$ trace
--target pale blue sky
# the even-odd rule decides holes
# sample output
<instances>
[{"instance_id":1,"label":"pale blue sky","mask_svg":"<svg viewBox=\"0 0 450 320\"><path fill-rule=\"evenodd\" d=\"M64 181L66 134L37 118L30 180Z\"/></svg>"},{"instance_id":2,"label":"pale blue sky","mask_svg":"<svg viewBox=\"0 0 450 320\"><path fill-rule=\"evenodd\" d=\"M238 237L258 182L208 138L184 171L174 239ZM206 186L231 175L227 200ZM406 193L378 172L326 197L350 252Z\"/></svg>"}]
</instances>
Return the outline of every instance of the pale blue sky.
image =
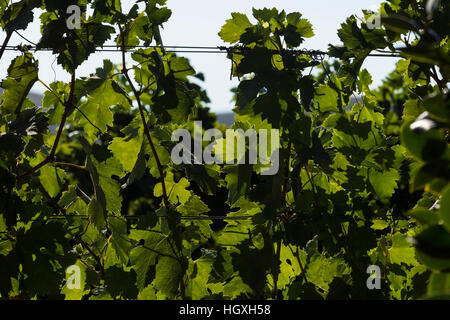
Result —
<instances>
[{"instance_id":1,"label":"pale blue sky","mask_svg":"<svg viewBox=\"0 0 450 320\"><path fill-rule=\"evenodd\" d=\"M305 41L301 48L326 50L329 43L340 44L337 32L340 25L346 18L352 14L362 15L361 10L380 6L381 0L283 0L226 0L222 1L212 0L168 0L167 5L172 11L172 17L165 25L162 33L164 44L169 45L202 46L218 46L224 44L217 34L226 20L231 17L231 12L240 12L245 13L251 18L251 8L275 7L289 12L300 11L313 25L315 36ZM210 107L213 112L226 112L232 109L230 88L238 84L237 80L229 81L230 69L230 63L224 54L182 54L189 58L196 71L204 73L206 80L203 84L212 100ZM58 66L50 52L37 52L36 56L40 64L39 76L44 82L49 83L54 82L56 72L56 80L69 81L69 75ZM373 76L374 85L379 84L384 77L394 68L396 60L389 58L369 58L364 65ZM116 63L121 61L119 53L102 52L91 55L88 61L82 64L77 71L77 76L86 76L94 72L97 67L102 64L102 59L109 59ZM39 26L35 14L35 22L22 34L34 42L39 40ZM14 58L17 53L7 50L2 58L0 69L0 77L4 79L9 61ZM14 45L26 42L14 34L9 44ZM127 10L135 2L131 0L123 0L123 9ZM41 92L45 89L38 82L32 89L36 92ZM0 35L0 41L3 42L5 34ZM52 71L52 62L55 72Z\"/></svg>"}]
</instances>

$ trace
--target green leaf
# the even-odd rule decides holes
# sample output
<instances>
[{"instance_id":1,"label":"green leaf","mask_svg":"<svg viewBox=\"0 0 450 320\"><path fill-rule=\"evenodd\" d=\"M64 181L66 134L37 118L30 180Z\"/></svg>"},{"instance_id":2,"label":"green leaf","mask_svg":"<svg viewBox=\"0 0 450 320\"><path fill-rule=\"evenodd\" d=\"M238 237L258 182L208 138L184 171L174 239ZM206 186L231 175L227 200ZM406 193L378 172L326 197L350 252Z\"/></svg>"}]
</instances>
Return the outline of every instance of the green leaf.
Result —
<instances>
[{"instance_id":1,"label":"green leaf","mask_svg":"<svg viewBox=\"0 0 450 320\"><path fill-rule=\"evenodd\" d=\"M382 24L387 28L396 32L401 33L405 33L409 31L413 31L419 33L419 28L416 22L412 19L402 15L392 14L388 16L382 16L381 19Z\"/></svg>"},{"instance_id":2,"label":"green leaf","mask_svg":"<svg viewBox=\"0 0 450 320\"><path fill-rule=\"evenodd\" d=\"M369 85L372 84L372 77L369 72L365 69L364 69L360 71L359 78L357 82L358 90L361 92L365 92L369 91Z\"/></svg>"},{"instance_id":3,"label":"green leaf","mask_svg":"<svg viewBox=\"0 0 450 320\"><path fill-rule=\"evenodd\" d=\"M192 66L190 64L188 59L182 57L178 57L174 56L170 58L170 69L173 73L175 77L175 78L185 80L189 76L194 76L196 73Z\"/></svg>"},{"instance_id":4,"label":"green leaf","mask_svg":"<svg viewBox=\"0 0 450 320\"><path fill-rule=\"evenodd\" d=\"M67 208L72 204L78 199L78 196L76 192L76 186L72 185L70 185L67 191L63 192L63 193L59 201L58 200L58 205L64 208Z\"/></svg>"},{"instance_id":5,"label":"green leaf","mask_svg":"<svg viewBox=\"0 0 450 320\"><path fill-rule=\"evenodd\" d=\"M182 268L179 262L175 259L171 257L161 256L158 260L156 267L156 276L153 282L154 287L170 298L174 298L177 294L183 272Z\"/></svg>"},{"instance_id":6,"label":"green leaf","mask_svg":"<svg viewBox=\"0 0 450 320\"><path fill-rule=\"evenodd\" d=\"M408 241L407 235L399 233L395 233L392 238L392 246L388 249L390 261L391 263L398 264L416 265L417 263L415 256L415 251L412 243Z\"/></svg>"},{"instance_id":7,"label":"green leaf","mask_svg":"<svg viewBox=\"0 0 450 320\"><path fill-rule=\"evenodd\" d=\"M113 139L113 141L108 148L113 154L115 158L119 160L123 167L126 172L131 172L135 165L144 140L143 128L140 120L137 116L134 121L121 131L125 134L125 137L117 137Z\"/></svg>"},{"instance_id":8,"label":"green leaf","mask_svg":"<svg viewBox=\"0 0 450 320\"><path fill-rule=\"evenodd\" d=\"M189 286L186 291L190 293L191 298L194 300L199 300L203 298L208 297L210 294L207 289L208 289L208 281L213 265L213 260L209 258L201 257L201 258L193 262L192 267L193 265L193 270L191 276L190 274L191 281L189 282Z\"/></svg>"},{"instance_id":9,"label":"green leaf","mask_svg":"<svg viewBox=\"0 0 450 320\"><path fill-rule=\"evenodd\" d=\"M338 97L339 97L337 92L331 88L325 85L320 85L315 91L314 99L315 107L322 112L339 112L338 103Z\"/></svg>"},{"instance_id":10,"label":"green leaf","mask_svg":"<svg viewBox=\"0 0 450 320\"><path fill-rule=\"evenodd\" d=\"M91 223L100 231L102 231L106 225L105 215L104 213L104 209L101 204L96 198L92 199L87 208L87 214Z\"/></svg>"},{"instance_id":11,"label":"green leaf","mask_svg":"<svg viewBox=\"0 0 450 320\"><path fill-rule=\"evenodd\" d=\"M135 164L129 176L128 177L127 181L123 186L122 184L122 189L124 189L130 185L135 181L141 179L144 175L146 171L146 161L144 157L145 157L145 144L144 142L139 153Z\"/></svg>"},{"instance_id":12,"label":"green leaf","mask_svg":"<svg viewBox=\"0 0 450 320\"><path fill-rule=\"evenodd\" d=\"M141 291L139 292L138 296L138 300L157 300L157 296L155 288L151 284L149 285Z\"/></svg>"},{"instance_id":13,"label":"green leaf","mask_svg":"<svg viewBox=\"0 0 450 320\"><path fill-rule=\"evenodd\" d=\"M333 280L338 274L338 269L340 262L338 259L328 259L324 256L320 255L316 255L311 258L311 260L308 264L308 267L306 273L306 278L315 285L320 287L324 289L324 290L328 290L329 286Z\"/></svg>"},{"instance_id":14,"label":"green leaf","mask_svg":"<svg viewBox=\"0 0 450 320\"><path fill-rule=\"evenodd\" d=\"M297 20L296 18L296 24L297 32L299 32L302 37L309 38L314 36L314 33L312 25L307 19L301 19ZM289 20L290 15L287 16L288 23L290 23Z\"/></svg>"},{"instance_id":15,"label":"green leaf","mask_svg":"<svg viewBox=\"0 0 450 320\"><path fill-rule=\"evenodd\" d=\"M57 61L65 70L71 73L89 57L97 48L101 46L115 33L115 29L111 26L99 22L94 19L86 22L84 13L82 14L80 28L69 29L66 22L69 17L66 12L67 6L57 11L52 10L42 13L40 18L42 24L41 28L42 36L37 45L37 49L48 48L52 48L53 54L57 55ZM87 7L83 6L81 10L85 11Z\"/></svg>"},{"instance_id":16,"label":"green leaf","mask_svg":"<svg viewBox=\"0 0 450 320\"><path fill-rule=\"evenodd\" d=\"M109 158L104 161L100 162L91 154L92 150L90 145L84 138L80 138L80 141L87 155L86 165L91 177L94 188L95 197L100 203L104 210L119 214L122 206L122 198L120 194L121 188L118 179L113 178L113 176L119 177L123 176L123 169L120 163L116 158L112 157Z\"/></svg>"},{"instance_id":17,"label":"green leaf","mask_svg":"<svg viewBox=\"0 0 450 320\"><path fill-rule=\"evenodd\" d=\"M380 172L375 170L369 170L369 180L371 184L374 189L377 196L381 198L388 198L392 196L395 191L397 187L397 183L400 178L398 171L394 169L390 169L389 171Z\"/></svg>"},{"instance_id":18,"label":"green leaf","mask_svg":"<svg viewBox=\"0 0 450 320\"><path fill-rule=\"evenodd\" d=\"M119 87L117 83L112 80L107 80L100 85L97 89L89 93L89 97L87 101L79 106L79 110L86 115L84 116L80 113L76 114L80 122L77 122L85 128L85 132L91 139L91 141L96 141L98 130L90 123L91 122L103 132L106 132L108 127L113 127L113 113L110 108L114 106L121 106L127 110L131 107L131 104L129 98L123 90ZM85 118L85 116L90 120L90 122Z\"/></svg>"},{"instance_id":19,"label":"green leaf","mask_svg":"<svg viewBox=\"0 0 450 320\"><path fill-rule=\"evenodd\" d=\"M307 258L306 254L303 250L299 250L290 246L286 246L282 245L280 253L280 273L278 277L278 287L282 290L293 281L296 277L301 275L302 271L299 262L300 260L302 267L307 265Z\"/></svg>"},{"instance_id":20,"label":"green leaf","mask_svg":"<svg viewBox=\"0 0 450 320\"><path fill-rule=\"evenodd\" d=\"M148 279L147 276L150 266L154 266L159 256L166 256L174 258L175 256L172 249L169 238L165 235L158 232L139 230L131 230L129 238L138 241L144 240L144 244L133 248L130 253L130 260L133 268L137 274L136 283L139 289L143 289L146 285Z\"/></svg>"},{"instance_id":21,"label":"green leaf","mask_svg":"<svg viewBox=\"0 0 450 320\"><path fill-rule=\"evenodd\" d=\"M240 110L243 109L255 99L258 95L258 94L263 87L263 85L258 78L254 78L254 79L242 81L239 85L239 89L237 97L236 105L238 106Z\"/></svg>"},{"instance_id":22,"label":"green leaf","mask_svg":"<svg viewBox=\"0 0 450 320\"><path fill-rule=\"evenodd\" d=\"M428 64L433 65L437 65L441 64L449 66L450 62L450 59L448 55L448 50L443 46L432 46L424 44L419 44L419 45L408 47L402 49L402 55L409 58L415 62Z\"/></svg>"},{"instance_id":23,"label":"green leaf","mask_svg":"<svg viewBox=\"0 0 450 320\"><path fill-rule=\"evenodd\" d=\"M124 265L128 264L130 250L131 248L131 244L128 238L127 226L127 222L125 219L118 217L108 217L108 225L112 233L111 236L110 243L120 263Z\"/></svg>"},{"instance_id":24,"label":"green leaf","mask_svg":"<svg viewBox=\"0 0 450 320\"><path fill-rule=\"evenodd\" d=\"M228 198L228 202L233 205L240 197L245 196L248 192L250 185L250 181L252 169L252 166L243 164L244 165L237 165L225 167L224 170L227 174L225 179L227 183L227 188L229 189Z\"/></svg>"},{"instance_id":25,"label":"green leaf","mask_svg":"<svg viewBox=\"0 0 450 320\"><path fill-rule=\"evenodd\" d=\"M381 220L374 220L371 227L374 230L382 230L386 229L390 225L387 221Z\"/></svg>"},{"instance_id":26,"label":"green leaf","mask_svg":"<svg viewBox=\"0 0 450 320\"><path fill-rule=\"evenodd\" d=\"M224 24L219 34L219 35L223 41L231 43L239 42L240 36L247 30L245 29L252 26L252 25L245 14L243 14L234 12L230 14L232 15L232 19L227 20L225 26Z\"/></svg>"},{"instance_id":27,"label":"green leaf","mask_svg":"<svg viewBox=\"0 0 450 320\"><path fill-rule=\"evenodd\" d=\"M411 100L406 100L404 104L403 117L404 122L409 122L414 120L421 114L421 110L419 106L419 102L416 98Z\"/></svg>"},{"instance_id":28,"label":"green leaf","mask_svg":"<svg viewBox=\"0 0 450 320\"><path fill-rule=\"evenodd\" d=\"M60 193L62 185L66 176L65 171L59 168L51 166L52 165L48 165L41 168L39 178L42 184L51 197L56 197Z\"/></svg>"},{"instance_id":29,"label":"green leaf","mask_svg":"<svg viewBox=\"0 0 450 320\"><path fill-rule=\"evenodd\" d=\"M341 24L341 27L338 31L338 35L341 40L347 49L354 49L358 47L363 47L367 44L361 31L358 27L356 21L356 17L352 16L346 20L346 23Z\"/></svg>"},{"instance_id":30,"label":"green leaf","mask_svg":"<svg viewBox=\"0 0 450 320\"><path fill-rule=\"evenodd\" d=\"M201 214L209 212L210 210L206 204L201 200L199 196L195 195L191 195L193 196L190 196L189 200L178 207L177 210L178 211L183 214L190 215L201 215Z\"/></svg>"},{"instance_id":31,"label":"green leaf","mask_svg":"<svg viewBox=\"0 0 450 320\"><path fill-rule=\"evenodd\" d=\"M201 191L209 195L212 195L216 193L220 172L220 167L217 165L197 165L193 164L191 165L185 165L185 168L188 179L192 182L193 181L198 185Z\"/></svg>"},{"instance_id":32,"label":"green leaf","mask_svg":"<svg viewBox=\"0 0 450 320\"><path fill-rule=\"evenodd\" d=\"M139 45L141 39L150 42L152 38L153 34L153 30L150 25L149 17L142 13L137 17L135 18L133 22L126 25L124 32L125 36L123 41L125 46L132 47ZM118 41L120 40L119 44L121 45L122 43L121 39L118 37Z\"/></svg>"},{"instance_id":33,"label":"green leaf","mask_svg":"<svg viewBox=\"0 0 450 320\"><path fill-rule=\"evenodd\" d=\"M252 11L254 18L261 22L269 22L273 19L279 19L281 15L276 8L271 8L273 9L266 8L260 9L252 8Z\"/></svg>"},{"instance_id":34,"label":"green leaf","mask_svg":"<svg viewBox=\"0 0 450 320\"><path fill-rule=\"evenodd\" d=\"M255 231L255 225L252 221L252 219L246 219L244 220L230 220L225 228L220 232L218 236L217 241L221 246L235 246L247 240L252 236L252 232ZM250 202L244 198L240 198L237 202L232 205L232 208L239 208L239 210L235 212L232 212L227 215L230 218L234 216L239 217L253 217L260 213L261 209L258 203Z\"/></svg>"},{"instance_id":35,"label":"green leaf","mask_svg":"<svg viewBox=\"0 0 450 320\"><path fill-rule=\"evenodd\" d=\"M288 47L297 47L304 41L304 37L306 38L314 36L314 32L313 31L312 26L307 19L301 19L302 15L298 12L294 12L287 15L286 17L287 21L287 25L285 29L281 33L284 37L285 40Z\"/></svg>"},{"instance_id":36,"label":"green leaf","mask_svg":"<svg viewBox=\"0 0 450 320\"><path fill-rule=\"evenodd\" d=\"M44 92L44 96L42 102L43 109L46 110L49 120L49 124L52 125L59 124L62 118L64 111L64 107L61 103L58 98L59 97L63 97L67 93L69 89L68 85L62 82L54 82L49 85L53 92L48 91ZM55 96L55 94L59 96L58 97Z\"/></svg>"},{"instance_id":37,"label":"green leaf","mask_svg":"<svg viewBox=\"0 0 450 320\"><path fill-rule=\"evenodd\" d=\"M114 158L109 158L104 162L97 162L94 158L93 162L97 170L99 182L98 186L99 186L104 194L106 203L105 209L115 213L119 213L121 208L122 202L122 198L120 194L120 185L118 181L112 177L114 175L118 177L123 176L123 170L118 160Z\"/></svg>"},{"instance_id":38,"label":"green leaf","mask_svg":"<svg viewBox=\"0 0 450 320\"><path fill-rule=\"evenodd\" d=\"M10 5L5 8L4 6L1 11L2 15L1 22L2 29L9 33L18 30L25 30L29 24L33 21L33 10L41 5L41 1L32 1L22 0ZM2 11L6 8L5 12Z\"/></svg>"},{"instance_id":39,"label":"green leaf","mask_svg":"<svg viewBox=\"0 0 450 320\"><path fill-rule=\"evenodd\" d=\"M183 177L177 182L174 181L173 173L169 172L168 173L165 178L165 185L168 198L169 201L174 204L179 204L177 203L183 204L188 201L191 195L190 191L186 190L186 189L190 184L188 180ZM154 196L159 197L163 196L162 184L160 182L155 185L154 190Z\"/></svg>"},{"instance_id":40,"label":"green leaf","mask_svg":"<svg viewBox=\"0 0 450 320\"><path fill-rule=\"evenodd\" d=\"M450 185L448 185L442 192L440 201L439 203L440 207L439 209L440 215L444 222L444 224L448 231L450 232Z\"/></svg>"},{"instance_id":41,"label":"green leaf","mask_svg":"<svg viewBox=\"0 0 450 320\"><path fill-rule=\"evenodd\" d=\"M412 217L421 224L430 226L438 224L439 220L440 220L438 215L433 211L429 210L425 208L420 208L420 207L414 209L407 214Z\"/></svg>"},{"instance_id":42,"label":"green leaf","mask_svg":"<svg viewBox=\"0 0 450 320\"><path fill-rule=\"evenodd\" d=\"M34 84L38 79L38 63L34 59L31 53L26 52L21 56L19 56L13 60L8 68L8 77L1 82L1 87L5 90L1 96L1 100L0 111L7 113L12 113L14 112L19 113L30 91Z\"/></svg>"},{"instance_id":43,"label":"green leaf","mask_svg":"<svg viewBox=\"0 0 450 320\"><path fill-rule=\"evenodd\" d=\"M150 21L152 25L157 26L162 24L167 21L168 21L172 14L172 11L166 7L164 7L158 8L156 4L158 3L159 4L164 5L166 1L149 1L146 8L146 12Z\"/></svg>"}]
</instances>

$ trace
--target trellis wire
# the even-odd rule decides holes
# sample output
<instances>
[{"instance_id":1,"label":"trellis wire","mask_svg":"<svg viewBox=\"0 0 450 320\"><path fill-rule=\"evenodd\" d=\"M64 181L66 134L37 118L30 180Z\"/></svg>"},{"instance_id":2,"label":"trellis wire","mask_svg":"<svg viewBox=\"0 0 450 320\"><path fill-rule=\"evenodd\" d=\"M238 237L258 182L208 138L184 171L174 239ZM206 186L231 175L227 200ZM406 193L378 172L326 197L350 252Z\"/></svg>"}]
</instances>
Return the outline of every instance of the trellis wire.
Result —
<instances>
[{"instance_id":1,"label":"trellis wire","mask_svg":"<svg viewBox=\"0 0 450 320\"><path fill-rule=\"evenodd\" d=\"M185 220L245 220L250 219L254 216L237 216L233 217L223 216L197 216L187 215L185 216L181 216L180 219ZM67 220L67 218L74 218L89 219L88 215L65 215L67 216L59 215L52 215L46 217L53 220ZM108 215L108 217L123 218L130 220L138 220L146 217L144 216L124 215L122 216ZM158 214L157 218L168 218L168 216L159 216Z\"/></svg>"},{"instance_id":2,"label":"trellis wire","mask_svg":"<svg viewBox=\"0 0 450 320\"><path fill-rule=\"evenodd\" d=\"M235 46L231 47L221 46L183 46L179 45L177 46L165 46L163 47L166 52L175 53L188 53L221 54L232 53L243 54L251 48L240 46ZM142 45L132 46L126 46L124 47L116 45L103 45L102 48L94 48L95 52L122 52L123 49L128 52L133 52L135 48L141 49L160 48L160 46L152 45L146 46ZM22 51L26 50L43 51L53 51L53 48L37 48L37 46L31 45L20 45L16 46L6 46L4 50L11 51ZM330 55L328 52L319 50L309 50L305 49L295 50L296 49L288 50L284 49L285 52L290 52L296 54L304 54L314 56L319 56ZM400 58L403 57L396 53L373 53L368 55L368 57L377 57ZM280 53L277 50L273 50L274 54Z\"/></svg>"}]
</instances>

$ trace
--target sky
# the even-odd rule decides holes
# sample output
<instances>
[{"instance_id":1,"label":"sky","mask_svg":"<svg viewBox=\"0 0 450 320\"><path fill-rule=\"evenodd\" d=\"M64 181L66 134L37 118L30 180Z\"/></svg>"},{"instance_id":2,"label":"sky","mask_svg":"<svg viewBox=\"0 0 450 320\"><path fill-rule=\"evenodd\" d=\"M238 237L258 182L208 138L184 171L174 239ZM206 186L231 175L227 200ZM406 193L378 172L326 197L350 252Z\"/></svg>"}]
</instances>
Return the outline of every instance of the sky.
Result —
<instances>
[{"instance_id":1,"label":"sky","mask_svg":"<svg viewBox=\"0 0 450 320\"><path fill-rule=\"evenodd\" d=\"M168 0L167 5L172 11L172 16L162 31L162 37L165 45L200 46L213 46L228 45L223 43L218 34L225 21L230 18L232 12L246 13L252 22L252 8L275 7L280 10L284 9L287 13L294 12L299 12L312 23L315 36L306 40L302 45L302 49L309 49L326 50L329 44L340 44L337 32L341 23L345 22L346 18L353 14L362 16L362 9L369 9L378 8L383 1L379 0L276 0L226 0L222 1L214 0ZM233 108L231 88L238 85L238 79L230 80L230 63L225 54L187 54L181 54L190 59L192 65L197 72L202 72L205 76L205 81L201 84L207 91L212 102L208 105L212 111L217 113L230 112ZM71 76L59 66L51 52L38 52L34 55L39 61L39 78L48 84L54 81L69 81ZM369 57L363 65L372 75L374 82L372 86L377 86L395 67L396 59L390 58L373 58ZM77 76L87 76L95 71L102 63L103 59L108 59L115 63L121 64L121 57L119 52L103 52L94 54L77 69ZM20 33L33 42L38 42L40 36L38 12L33 23L29 25L28 29ZM6 77L8 64L19 53L11 51L5 51L0 64L0 79ZM18 35L14 34L8 45L27 44ZM131 0L122 0L123 11L127 11L135 2ZM42 93L45 89L40 83L36 83L32 90L36 93ZM5 36L4 32L0 37L1 44Z\"/></svg>"}]
</instances>

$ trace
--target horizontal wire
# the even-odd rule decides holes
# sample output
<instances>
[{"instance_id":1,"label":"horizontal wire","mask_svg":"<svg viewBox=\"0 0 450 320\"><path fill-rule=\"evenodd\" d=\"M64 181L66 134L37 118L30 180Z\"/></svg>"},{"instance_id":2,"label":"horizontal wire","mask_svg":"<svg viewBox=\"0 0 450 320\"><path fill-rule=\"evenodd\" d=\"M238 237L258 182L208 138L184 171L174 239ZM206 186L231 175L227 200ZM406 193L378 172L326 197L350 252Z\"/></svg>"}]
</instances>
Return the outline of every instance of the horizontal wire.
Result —
<instances>
[{"instance_id":1,"label":"horizontal wire","mask_svg":"<svg viewBox=\"0 0 450 320\"><path fill-rule=\"evenodd\" d=\"M202 216L191 216L187 215L179 217L182 220L206 220L204 221L211 220L247 220L253 218L253 216L237 216L233 217L223 216L208 216L210 217ZM51 220L66 220L69 218L78 218L86 220L90 218L86 215L69 215L65 216L57 215L50 216L45 216L41 218L46 217ZM120 216L108 215L107 217L119 218L123 218L127 220L138 220L146 216L129 216L131 215ZM392 221L408 220L408 217L402 216L397 217L393 217ZM155 216L161 218L168 218L168 216ZM374 221L385 221L382 219L374 219Z\"/></svg>"},{"instance_id":2,"label":"horizontal wire","mask_svg":"<svg viewBox=\"0 0 450 320\"><path fill-rule=\"evenodd\" d=\"M251 48L243 46L225 47L227 46L185 46L177 45L175 46L167 45L163 48L176 49L192 49L190 50L166 50L166 52L177 53L227 53L238 50L247 51ZM110 45L104 44L101 49L94 49L98 52L122 52L125 48L127 52L132 51L128 49L141 48L159 48L162 46L154 45L137 45L133 46L115 45ZM285 51L301 54L318 55L329 55L328 52L317 50L282 50ZM21 38L34 46L34 51L53 51L53 48L43 48L37 49L37 44L31 41L18 32L15 31ZM383 51L383 53L369 54L368 57L401 57L400 55L386 51ZM12 50L23 51L23 49L27 48L31 50L33 47L28 45L23 46L6 46L5 50ZM271 50L275 53L280 53L276 50ZM116 50L107 49L102 48L114 48ZM193 48L196 51L192 51Z\"/></svg>"},{"instance_id":3,"label":"horizontal wire","mask_svg":"<svg viewBox=\"0 0 450 320\"><path fill-rule=\"evenodd\" d=\"M179 46L181 45L176 46L172 46L164 45L164 48L181 49L202 49L215 50L220 48L217 46ZM138 45L136 46L124 46L124 48L159 48L162 46L152 45L147 45L149 46L142 45ZM118 48L122 48L122 46L116 45L104 45L101 47Z\"/></svg>"},{"instance_id":4,"label":"horizontal wire","mask_svg":"<svg viewBox=\"0 0 450 320\"><path fill-rule=\"evenodd\" d=\"M225 54L228 52L218 51L214 51L208 50L210 51L204 50L165 50L166 52L173 53L195 53L216 54ZM111 49L97 49L94 51L99 52L122 52L121 50ZM16 48L10 48L6 47L5 50L8 51L24 51ZM39 49L35 51L49 52L53 50L52 49ZM124 50L127 52L134 52L131 50ZM33 48L27 48L31 50Z\"/></svg>"},{"instance_id":5,"label":"horizontal wire","mask_svg":"<svg viewBox=\"0 0 450 320\"><path fill-rule=\"evenodd\" d=\"M244 220L252 218L254 216L237 216L233 217L221 216L204 216L206 217L198 216L192 216L186 215L188 216L181 216L180 219L185 220ZM68 215L66 216L55 215L51 216L48 216L49 219L56 220L60 219L61 220L65 220L72 217L75 218L87 219L90 218L86 215ZM143 216L132 216L128 215L122 216L115 216L111 215L107 217L109 217L124 218L130 220L137 220L143 218L145 217ZM169 218L166 216L156 216L159 218Z\"/></svg>"},{"instance_id":6,"label":"horizontal wire","mask_svg":"<svg viewBox=\"0 0 450 320\"><path fill-rule=\"evenodd\" d=\"M166 52L173 53L209 53L226 54L227 52L220 51L216 51L198 50L165 50ZM121 50L107 49L100 49L102 50L97 50L95 51L102 52L122 52ZM133 52L133 50L124 50L127 52Z\"/></svg>"},{"instance_id":7,"label":"horizontal wire","mask_svg":"<svg viewBox=\"0 0 450 320\"><path fill-rule=\"evenodd\" d=\"M153 45L146 46L142 45L138 45L136 46L123 46L126 50L136 48L143 49L162 48L177 49L187 49L210 50L224 51L227 47L219 46L212 47L200 46L164 46L164 47ZM52 50L55 48L49 47L44 47L37 49L37 45L33 43L32 45L23 44L17 45L7 45L6 48L12 48L19 49L22 47L38 50L38 51L43 50ZM121 52L122 46L116 45L104 45L99 47L100 49L95 50L102 50L102 48L114 48Z\"/></svg>"},{"instance_id":8,"label":"horizontal wire","mask_svg":"<svg viewBox=\"0 0 450 320\"><path fill-rule=\"evenodd\" d=\"M164 46L164 48L175 49L191 49L189 50L165 50L166 52L175 53L196 53L215 54L213 53L221 54L228 53L243 54L251 48L245 47L228 47L220 46L216 47L176 46ZM25 45L21 46L6 46L4 50L13 51L22 51L26 50L43 51L53 51L53 48L40 48L38 49L34 46ZM287 52L291 52L297 54L304 54L313 56L322 55L331 55L327 52L318 50L284 50ZM120 46L112 45L104 45L103 48L99 48L93 49L97 52L122 52L122 48ZM375 53L367 55L370 57L380 57L401 58L402 56L396 53ZM128 46L124 47L126 52L134 52L133 48L159 48L159 46L145 46ZM273 50L275 54L280 53L276 50Z\"/></svg>"}]
</instances>

